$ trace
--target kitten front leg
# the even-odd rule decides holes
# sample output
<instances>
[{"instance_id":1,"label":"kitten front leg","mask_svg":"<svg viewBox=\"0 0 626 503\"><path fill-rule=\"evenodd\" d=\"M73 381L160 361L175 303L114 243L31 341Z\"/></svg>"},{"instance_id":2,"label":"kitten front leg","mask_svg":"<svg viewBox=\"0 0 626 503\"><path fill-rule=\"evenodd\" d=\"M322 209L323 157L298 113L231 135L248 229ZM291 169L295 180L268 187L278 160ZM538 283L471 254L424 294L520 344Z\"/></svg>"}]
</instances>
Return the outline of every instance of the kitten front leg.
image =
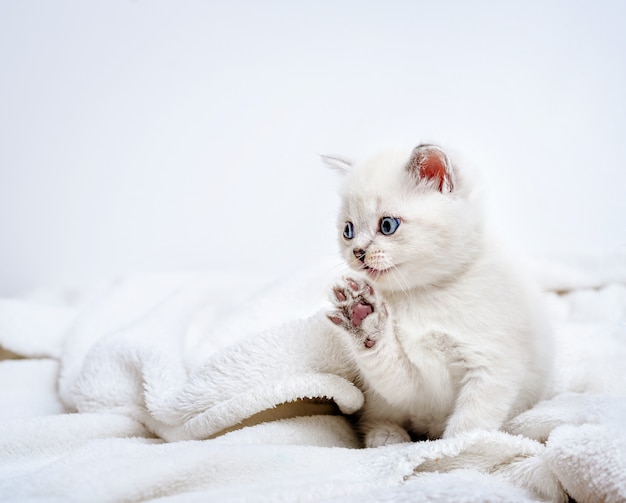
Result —
<instances>
[{"instance_id":1,"label":"kitten front leg","mask_svg":"<svg viewBox=\"0 0 626 503\"><path fill-rule=\"evenodd\" d=\"M510 372L503 372L499 374L492 369L488 371L481 368L468 370L463 380L461 389L457 398L454 411L448 421L442 438L451 438L459 433L478 429L487 430L496 430L502 427L503 423L507 420L511 406L519 390L519 384L515 378Z\"/></svg>"},{"instance_id":2,"label":"kitten front leg","mask_svg":"<svg viewBox=\"0 0 626 503\"><path fill-rule=\"evenodd\" d=\"M333 301L336 309L327 314L330 321L346 336L359 369L359 373L365 385L365 404L359 418L359 427L366 447L378 447L384 445L410 441L410 436L400 424L401 418L390 419L389 404L380 397L387 395L387 388L391 383L408 382L406 358L394 335L390 314L384 302L366 281L347 278L333 288Z\"/></svg>"}]
</instances>

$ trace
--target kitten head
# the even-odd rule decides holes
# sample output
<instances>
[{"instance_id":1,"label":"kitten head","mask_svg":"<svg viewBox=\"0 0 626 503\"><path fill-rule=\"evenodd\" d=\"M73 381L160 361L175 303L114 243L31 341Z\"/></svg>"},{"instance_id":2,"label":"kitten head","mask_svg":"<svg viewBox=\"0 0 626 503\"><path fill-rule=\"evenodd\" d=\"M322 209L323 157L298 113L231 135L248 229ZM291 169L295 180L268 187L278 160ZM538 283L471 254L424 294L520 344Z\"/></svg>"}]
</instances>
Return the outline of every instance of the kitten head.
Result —
<instances>
[{"instance_id":1,"label":"kitten head","mask_svg":"<svg viewBox=\"0 0 626 503\"><path fill-rule=\"evenodd\" d=\"M352 164L343 159L328 156L324 161L346 173L339 224L339 241L343 256L351 268L364 273L380 288L387 290L402 290L446 282L460 274L475 260L481 245L481 219L472 195L472 191L465 178L442 149L432 145L421 145L410 151L385 152L363 162Z\"/></svg>"}]
</instances>

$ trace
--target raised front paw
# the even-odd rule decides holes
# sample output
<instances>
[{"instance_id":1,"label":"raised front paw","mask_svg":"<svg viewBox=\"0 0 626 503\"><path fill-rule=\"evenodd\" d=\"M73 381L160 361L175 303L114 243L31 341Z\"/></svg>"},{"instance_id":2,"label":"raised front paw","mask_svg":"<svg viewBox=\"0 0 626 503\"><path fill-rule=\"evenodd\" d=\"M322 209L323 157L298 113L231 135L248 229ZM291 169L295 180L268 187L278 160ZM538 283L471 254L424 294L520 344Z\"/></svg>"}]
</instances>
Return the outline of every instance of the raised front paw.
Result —
<instances>
[{"instance_id":1,"label":"raised front paw","mask_svg":"<svg viewBox=\"0 0 626 503\"><path fill-rule=\"evenodd\" d=\"M332 300L336 309L328 313L327 317L336 325L341 327L354 336L357 342L362 343L367 349L374 346L384 330L388 315L386 307L368 283L361 279L345 278L341 282L334 286Z\"/></svg>"}]
</instances>

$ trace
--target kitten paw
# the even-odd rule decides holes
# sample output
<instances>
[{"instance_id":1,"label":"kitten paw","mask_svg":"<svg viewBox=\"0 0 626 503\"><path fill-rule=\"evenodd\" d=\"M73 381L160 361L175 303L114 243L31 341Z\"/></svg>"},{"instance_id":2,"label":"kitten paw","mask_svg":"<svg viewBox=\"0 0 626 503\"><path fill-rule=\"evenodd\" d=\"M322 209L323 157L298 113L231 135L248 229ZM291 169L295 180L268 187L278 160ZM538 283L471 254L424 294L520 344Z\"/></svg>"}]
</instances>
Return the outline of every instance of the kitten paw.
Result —
<instances>
[{"instance_id":1,"label":"kitten paw","mask_svg":"<svg viewBox=\"0 0 626 503\"><path fill-rule=\"evenodd\" d=\"M372 448L388 445L408 442L412 441L407 431L395 424L388 423L372 429L366 433L364 439L365 447Z\"/></svg>"},{"instance_id":2,"label":"kitten paw","mask_svg":"<svg viewBox=\"0 0 626 503\"><path fill-rule=\"evenodd\" d=\"M332 300L336 309L326 315L330 321L353 335L356 340L367 348L372 348L383 331L388 316L386 306L376 295L372 287L366 281L349 278L344 278L342 282L334 286Z\"/></svg>"}]
</instances>

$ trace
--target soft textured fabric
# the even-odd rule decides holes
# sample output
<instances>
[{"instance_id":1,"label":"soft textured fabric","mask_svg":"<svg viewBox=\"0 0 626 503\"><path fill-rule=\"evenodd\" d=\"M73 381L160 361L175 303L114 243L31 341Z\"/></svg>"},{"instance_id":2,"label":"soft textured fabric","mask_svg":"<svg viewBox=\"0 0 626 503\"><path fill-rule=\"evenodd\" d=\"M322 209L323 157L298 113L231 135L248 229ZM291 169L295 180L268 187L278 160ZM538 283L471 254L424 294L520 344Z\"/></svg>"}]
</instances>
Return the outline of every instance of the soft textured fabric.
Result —
<instances>
[{"instance_id":1,"label":"soft textured fabric","mask_svg":"<svg viewBox=\"0 0 626 503\"><path fill-rule=\"evenodd\" d=\"M580 502L626 500L626 257L617 255L602 259L544 261L535 267L556 334L556 373L552 397L510 421L503 432L472 432L444 440L400 444L362 450L349 418L364 402L354 367L324 316L328 289L338 272L324 264L276 283L224 273L197 276L130 276L88 291L68 302L63 295L39 294L25 298L0 300L0 437L0 500L44 499L70 501L143 501L159 498L176 501L566 501L568 495Z\"/></svg>"}]
</instances>

